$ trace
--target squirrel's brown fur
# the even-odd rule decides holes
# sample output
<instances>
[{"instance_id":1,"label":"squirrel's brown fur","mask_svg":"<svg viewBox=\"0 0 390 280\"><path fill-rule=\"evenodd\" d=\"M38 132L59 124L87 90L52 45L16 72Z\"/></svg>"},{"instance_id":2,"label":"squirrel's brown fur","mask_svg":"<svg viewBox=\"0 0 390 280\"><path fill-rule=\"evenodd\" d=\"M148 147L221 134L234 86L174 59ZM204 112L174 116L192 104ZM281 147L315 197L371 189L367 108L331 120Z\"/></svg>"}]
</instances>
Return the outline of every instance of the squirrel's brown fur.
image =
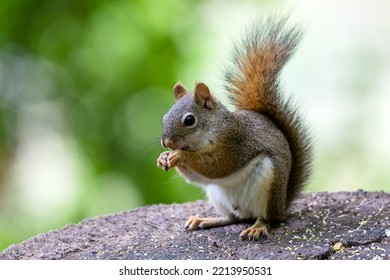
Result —
<instances>
[{"instance_id":1,"label":"squirrel's brown fur","mask_svg":"<svg viewBox=\"0 0 390 280\"><path fill-rule=\"evenodd\" d=\"M310 173L311 143L307 133L292 102L281 95L278 82L279 73L293 52L299 41L301 34L297 28L287 28L285 19L272 18L262 23L257 22L243 42L237 46L233 58L232 65L226 74L226 88L237 111L231 112L223 104L213 97L208 87L202 83L197 83L193 92L188 92L181 83L177 83L173 90L176 102L163 119L162 145L171 150L161 153L156 164L165 171L174 168L190 182L196 183L204 188L210 201L222 216L217 218L193 216L189 218L185 225L188 229L206 228L231 224L243 219L257 218L255 224L241 232L241 238L257 239L268 234L267 229L272 222L285 219L288 207L307 179Z\"/></svg>"}]
</instances>

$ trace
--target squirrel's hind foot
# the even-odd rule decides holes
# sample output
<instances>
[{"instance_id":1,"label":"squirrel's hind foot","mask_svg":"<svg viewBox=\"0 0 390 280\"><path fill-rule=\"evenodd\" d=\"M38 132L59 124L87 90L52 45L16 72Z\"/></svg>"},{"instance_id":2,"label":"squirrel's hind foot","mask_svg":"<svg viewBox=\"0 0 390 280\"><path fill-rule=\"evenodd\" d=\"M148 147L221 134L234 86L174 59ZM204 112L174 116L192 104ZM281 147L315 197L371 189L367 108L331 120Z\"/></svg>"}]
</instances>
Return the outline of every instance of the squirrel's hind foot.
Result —
<instances>
[{"instance_id":1,"label":"squirrel's hind foot","mask_svg":"<svg viewBox=\"0 0 390 280\"><path fill-rule=\"evenodd\" d=\"M192 216L186 221L185 225L184 225L186 229L194 230L195 229L204 229L208 228L217 227L228 225L236 222L235 218L231 216L221 217L201 217L197 215L196 216Z\"/></svg>"},{"instance_id":2,"label":"squirrel's hind foot","mask_svg":"<svg viewBox=\"0 0 390 280\"><path fill-rule=\"evenodd\" d=\"M260 239L262 237L267 238L268 236L268 226L269 226L263 219L259 218L258 218L253 226L249 227L249 228L242 231L239 237L243 240L247 239L250 240L256 241Z\"/></svg>"}]
</instances>

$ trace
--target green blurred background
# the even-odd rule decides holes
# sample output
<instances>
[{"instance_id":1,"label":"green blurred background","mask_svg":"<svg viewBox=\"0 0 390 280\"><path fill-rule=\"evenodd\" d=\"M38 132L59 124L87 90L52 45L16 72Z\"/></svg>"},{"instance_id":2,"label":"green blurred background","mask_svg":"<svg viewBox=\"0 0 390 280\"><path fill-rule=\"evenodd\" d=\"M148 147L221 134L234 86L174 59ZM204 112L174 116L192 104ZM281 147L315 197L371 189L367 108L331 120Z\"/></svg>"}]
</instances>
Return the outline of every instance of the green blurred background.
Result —
<instances>
[{"instance_id":1,"label":"green blurred background","mask_svg":"<svg viewBox=\"0 0 390 280\"><path fill-rule=\"evenodd\" d=\"M178 79L191 88L196 81L204 81L221 97L222 72L232 45L251 18L277 10L293 11L294 19L306 26L307 32L299 50L281 76L287 94L294 93L302 106L316 141L314 176L306 191L375 190L390 191L390 176L387 169L390 163L388 122L389 116L390 30L387 18L390 5L385 1L228 1L130 0L126 1L82 0L6 0L0 2L0 250L36 234L77 222L84 218L126 210L148 204L182 202L205 198L200 189L188 185L172 171L165 173L154 166L161 149L160 144L161 118L173 103L171 88Z\"/></svg>"}]
</instances>

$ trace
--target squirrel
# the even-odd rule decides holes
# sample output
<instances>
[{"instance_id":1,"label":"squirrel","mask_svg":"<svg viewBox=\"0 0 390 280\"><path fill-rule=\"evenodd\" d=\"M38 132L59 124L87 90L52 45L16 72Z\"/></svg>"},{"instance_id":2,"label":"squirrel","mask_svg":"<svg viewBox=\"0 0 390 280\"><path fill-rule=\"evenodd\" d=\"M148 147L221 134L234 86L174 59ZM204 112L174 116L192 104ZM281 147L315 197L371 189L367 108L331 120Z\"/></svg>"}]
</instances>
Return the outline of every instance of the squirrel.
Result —
<instances>
[{"instance_id":1,"label":"squirrel","mask_svg":"<svg viewBox=\"0 0 390 280\"><path fill-rule=\"evenodd\" d=\"M283 98L278 80L280 71L294 52L302 36L301 28L287 26L288 17L280 18L274 16L252 26L242 41L235 45L231 63L225 74L225 90L235 110L229 110L212 95L205 83L197 82L193 92L189 92L179 81L173 88L175 103L163 118L162 147L170 149L160 154L157 160L157 166L166 171L174 167L187 181L200 185L205 191L210 202L221 215L220 217L209 217L191 216L185 224L185 229L201 229L228 225L250 219L256 220L252 226L242 231L240 235L241 239L256 240L267 237L271 224L285 220L288 207L307 182L311 169L312 142L308 131L291 99Z\"/></svg>"}]
</instances>

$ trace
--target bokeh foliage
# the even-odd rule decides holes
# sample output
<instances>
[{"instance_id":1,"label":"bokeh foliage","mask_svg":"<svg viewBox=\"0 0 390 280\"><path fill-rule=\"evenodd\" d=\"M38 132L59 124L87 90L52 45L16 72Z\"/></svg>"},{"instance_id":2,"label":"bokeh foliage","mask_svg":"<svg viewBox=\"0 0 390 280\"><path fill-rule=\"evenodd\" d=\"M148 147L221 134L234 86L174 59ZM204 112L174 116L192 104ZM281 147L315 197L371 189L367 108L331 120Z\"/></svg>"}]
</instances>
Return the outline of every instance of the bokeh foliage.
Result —
<instances>
[{"instance_id":1,"label":"bokeh foliage","mask_svg":"<svg viewBox=\"0 0 390 280\"><path fill-rule=\"evenodd\" d=\"M123 210L144 204L181 202L202 197L199 189L187 187L183 189L183 180L171 180L172 174L168 175L155 167L156 158L161 151L159 140L162 117L173 101L171 89L176 80L185 79L182 74L188 71L190 66L195 70L202 55L201 42L197 33L201 24L197 19L199 2L185 1L144 1L62 0L58 1L36 0L0 1L0 199L0 250L11 242L18 242L28 236L51 227L58 227L65 223L74 222L88 216ZM21 136L29 137L29 133L21 132L21 119L34 120L33 134L39 133L39 128L56 132L73 146L79 155L85 171L81 195L70 207L69 214L58 213L59 217L54 225L49 220L40 220L38 225L27 225L28 213L23 217L9 194L14 192L6 179L8 169L16 155ZM119 190L102 187L97 178L107 176L125 182L125 187L132 190Z\"/></svg>"}]
</instances>

